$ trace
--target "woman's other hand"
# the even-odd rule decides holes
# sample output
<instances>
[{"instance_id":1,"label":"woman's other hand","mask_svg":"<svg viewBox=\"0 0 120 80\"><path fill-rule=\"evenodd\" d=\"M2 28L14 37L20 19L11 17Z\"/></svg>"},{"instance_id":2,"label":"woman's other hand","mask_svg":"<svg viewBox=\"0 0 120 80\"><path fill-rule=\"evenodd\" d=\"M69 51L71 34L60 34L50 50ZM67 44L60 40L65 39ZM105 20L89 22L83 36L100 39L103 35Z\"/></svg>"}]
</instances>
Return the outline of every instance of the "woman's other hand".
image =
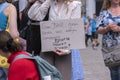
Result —
<instances>
[{"instance_id":1,"label":"woman's other hand","mask_svg":"<svg viewBox=\"0 0 120 80\"><path fill-rule=\"evenodd\" d=\"M118 25L114 24L111 24L109 25L111 30L114 32L119 32L120 31L120 27Z\"/></svg>"},{"instance_id":2,"label":"woman's other hand","mask_svg":"<svg viewBox=\"0 0 120 80\"><path fill-rule=\"evenodd\" d=\"M68 55L70 52L70 50L58 49L55 50L57 51L53 51L60 56L64 55Z\"/></svg>"}]
</instances>

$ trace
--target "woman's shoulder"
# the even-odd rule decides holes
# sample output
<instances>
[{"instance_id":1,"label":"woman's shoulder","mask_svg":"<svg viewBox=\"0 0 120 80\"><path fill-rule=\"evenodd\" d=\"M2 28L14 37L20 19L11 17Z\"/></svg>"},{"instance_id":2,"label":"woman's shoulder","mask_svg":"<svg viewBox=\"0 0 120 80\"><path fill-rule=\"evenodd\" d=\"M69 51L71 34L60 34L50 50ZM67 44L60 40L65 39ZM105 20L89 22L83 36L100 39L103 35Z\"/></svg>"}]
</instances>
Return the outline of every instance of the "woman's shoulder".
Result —
<instances>
[{"instance_id":1,"label":"woman's shoulder","mask_svg":"<svg viewBox=\"0 0 120 80\"><path fill-rule=\"evenodd\" d=\"M99 14L102 15L107 15L108 11L106 10L101 10Z\"/></svg>"},{"instance_id":2,"label":"woman's shoulder","mask_svg":"<svg viewBox=\"0 0 120 80\"><path fill-rule=\"evenodd\" d=\"M5 14L8 16L12 11L16 11L16 9L14 5L10 3L8 3L9 5L5 10Z\"/></svg>"},{"instance_id":3,"label":"woman's shoulder","mask_svg":"<svg viewBox=\"0 0 120 80\"><path fill-rule=\"evenodd\" d=\"M69 7L72 8L81 7L82 5L80 1L74 1L76 0L73 1L68 3Z\"/></svg>"},{"instance_id":4,"label":"woman's shoulder","mask_svg":"<svg viewBox=\"0 0 120 80\"><path fill-rule=\"evenodd\" d=\"M82 2L78 1L75 0L70 2L67 4L74 5L81 5L81 3Z\"/></svg>"},{"instance_id":5,"label":"woman's shoulder","mask_svg":"<svg viewBox=\"0 0 120 80\"><path fill-rule=\"evenodd\" d=\"M81 4L81 1L73 0L75 1L71 1L76 4Z\"/></svg>"},{"instance_id":6,"label":"woman's shoulder","mask_svg":"<svg viewBox=\"0 0 120 80\"><path fill-rule=\"evenodd\" d=\"M9 6L8 5L7 9L15 9L15 6L13 4L9 3L8 2Z\"/></svg>"},{"instance_id":7,"label":"woman's shoulder","mask_svg":"<svg viewBox=\"0 0 120 80\"><path fill-rule=\"evenodd\" d=\"M3 6L9 8L7 7L11 7L9 6L13 7L15 6L11 3L5 2L4 1Z\"/></svg>"}]
</instances>

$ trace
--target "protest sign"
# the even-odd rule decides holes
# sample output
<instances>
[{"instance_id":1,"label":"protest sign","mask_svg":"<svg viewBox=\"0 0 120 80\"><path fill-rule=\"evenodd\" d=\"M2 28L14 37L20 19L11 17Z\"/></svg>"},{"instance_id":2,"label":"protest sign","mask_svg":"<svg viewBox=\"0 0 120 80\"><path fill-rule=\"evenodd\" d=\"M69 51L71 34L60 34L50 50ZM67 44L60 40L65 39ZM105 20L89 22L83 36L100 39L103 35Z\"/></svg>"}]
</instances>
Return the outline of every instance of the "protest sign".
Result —
<instances>
[{"instance_id":1,"label":"protest sign","mask_svg":"<svg viewBox=\"0 0 120 80\"><path fill-rule=\"evenodd\" d=\"M64 20L50 21L46 21L40 22L41 38L41 40L42 52L49 51L53 51L57 48L62 49L81 49L85 48L85 38L84 27L82 19L70 19L68 20Z\"/></svg>"}]
</instances>

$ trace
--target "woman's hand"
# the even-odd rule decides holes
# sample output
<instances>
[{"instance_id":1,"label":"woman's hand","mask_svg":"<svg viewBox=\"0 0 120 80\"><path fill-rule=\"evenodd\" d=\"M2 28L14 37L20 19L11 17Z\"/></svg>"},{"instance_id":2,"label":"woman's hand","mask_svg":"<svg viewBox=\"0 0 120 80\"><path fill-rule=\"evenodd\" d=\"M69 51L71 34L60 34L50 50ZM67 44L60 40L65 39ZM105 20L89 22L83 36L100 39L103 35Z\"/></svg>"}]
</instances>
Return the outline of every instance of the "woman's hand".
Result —
<instances>
[{"instance_id":1,"label":"woman's hand","mask_svg":"<svg viewBox=\"0 0 120 80\"><path fill-rule=\"evenodd\" d=\"M57 51L53 51L60 56L64 55L68 55L70 52L70 50L58 49L55 50Z\"/></svg>"},{"instance_id":2,"label":"woman's hand","mask_svg":"<svg viewBox=\"0 0 120 80\"><path fill-rule=\"evenodd\" d=\"M110 24L110 29L114 32L119 32L120 31L120 27L115 24Z\"/></svg>"}]
</instances>

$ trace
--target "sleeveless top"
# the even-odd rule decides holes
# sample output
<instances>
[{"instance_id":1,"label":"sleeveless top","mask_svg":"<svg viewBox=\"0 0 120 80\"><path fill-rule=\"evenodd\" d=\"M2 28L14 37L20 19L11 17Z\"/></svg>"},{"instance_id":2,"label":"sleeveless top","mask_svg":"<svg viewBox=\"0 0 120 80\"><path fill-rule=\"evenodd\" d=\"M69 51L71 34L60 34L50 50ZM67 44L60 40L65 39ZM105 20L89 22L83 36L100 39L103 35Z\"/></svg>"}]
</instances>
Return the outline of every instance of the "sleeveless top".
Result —
<instances>
[{"instance_id":1,"label":"sleeveless top","mask_svg":"<svg viewBox=\"0 0 120 80\"><path fill-rule=\"evenodd\" d=\"M5 3L7 2L3 3L0 3L0 31L3 30L5 30L8 22L8 18L4 13L5 7L6 9L9 5L9 3ZM7 62L7 58L0 56L0 80L6 80L7 76L7 69L5 69L9 67L9 64ZM2 69L2 67L3 67L3 68Z\"/></svg>"},{"instance_id":2,"label":"sleeveless top","mask_svg":"<svg viewBox=\"0 0 120 80\"><path fill-rule=\"evenodd\" d=\"M5 14L4 11L10 4L6 2L4 3L0 3L0 31L3 30L5 30L8 22L8 18Z\"/></svg>"}]
</instances>

